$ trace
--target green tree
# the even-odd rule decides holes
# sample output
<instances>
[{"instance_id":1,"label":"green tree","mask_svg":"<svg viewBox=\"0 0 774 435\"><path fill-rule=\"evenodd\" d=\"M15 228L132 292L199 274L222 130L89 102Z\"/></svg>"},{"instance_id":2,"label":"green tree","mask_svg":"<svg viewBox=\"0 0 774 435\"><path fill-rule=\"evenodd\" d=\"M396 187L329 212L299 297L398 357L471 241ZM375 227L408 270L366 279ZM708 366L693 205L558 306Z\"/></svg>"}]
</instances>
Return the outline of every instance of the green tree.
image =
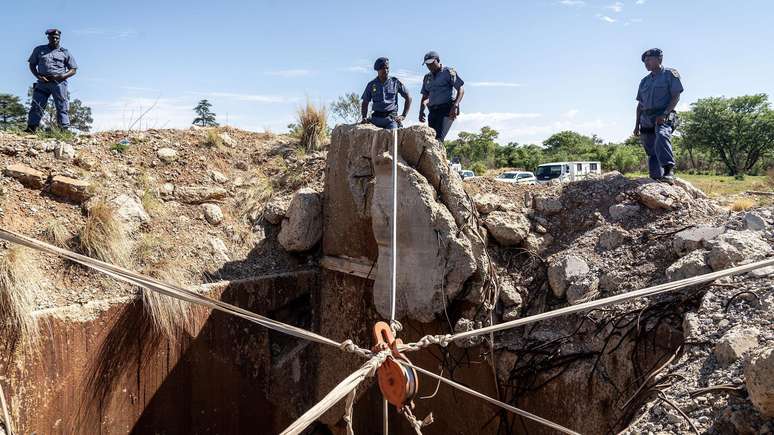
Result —
<instances>
[{"instance_id":1,"label":"green tree","mask_svg":"<svg viewBox=\"0 0 774 435\"><path fill-rule=\"evenodd\" d=\"M342 122L351 124L360 121L361 117L361 98L355 93L348 93L339 97L335 102L331 103L330 109L333 116Z\"/></svg>"},{"instance_id":2,"label":"green tree","mask_svg":"<svg viewBox=\"0 0 774 435\"><path fill-rule=\"evenodd\" d=\"M573 155L579 155L587 153L602 142L596 135L589 137L573 131L563 131L554 134L544 141L543 144L548 153L557 153L564 152Z\"/></svg>"},{"instance_id":3,"label":"green tree","mask_svg":"<svg viewBox=\"0 0 774 435\"><path fill-rule=\"evenodd\" d=\"M496 150L496 163L497 167L508 167L530 171L535 171L538 165L543 163L545 155L543 148L537 145L532 144L526 145L520 145L517 143L510 143L504 146L498 146Z\"/></svg>"},{"instance_id":4,"label":"green tree","mask_svg":"<svg viewBox=\"0 0 774 435\"><path fill-rule=\"evenodd\" d=\"M211 112L212 104L206 99L202 99L197 105L194 109L193 109L197 116L191 124L206 127L216 127L219 125L216 121L216 113Z\"/></svg>"},{"instance_id":5,"label":"green tree","mask_svg":"<svg viewBox=\"0 0 774 435\"><path fill-rule=\"evenodd\" d=\"M9 94L0 94L0 130L6 130L12 128L23 128L26 123L26 116L27 112L19 97Z\"/></svg>"},{"instance_id":6,"label":"green tree","mask_svg":"<svg viewBox=\"0 0 774 435\"><path fill-rule=\"evenodd\" d=\"M495 140L498 137L499 133L490 127L486 126L481 128L480 133L460 132L456 140L445 142L446 151L449 158L460 157L462 162L466 166L475 162L479 162L489 168L494 168L496 165L496 149L499 146Z\"/></svg>"},{"instance_id":7,"label":"green tree","mask_svg":"<svg viewBox=\"0 0 774 435\"><path fill-rule=\"evenodd\" d=\"M712 97L699 100L691 106L691 111L684 118L681 130L685 147L708 151L712 156L720 159L729 175L740 176L752 171L760 159L770 156L774 150L774 112L771 108L766 93L729 98L721 97Z\"/></svg>"}]
</instances>

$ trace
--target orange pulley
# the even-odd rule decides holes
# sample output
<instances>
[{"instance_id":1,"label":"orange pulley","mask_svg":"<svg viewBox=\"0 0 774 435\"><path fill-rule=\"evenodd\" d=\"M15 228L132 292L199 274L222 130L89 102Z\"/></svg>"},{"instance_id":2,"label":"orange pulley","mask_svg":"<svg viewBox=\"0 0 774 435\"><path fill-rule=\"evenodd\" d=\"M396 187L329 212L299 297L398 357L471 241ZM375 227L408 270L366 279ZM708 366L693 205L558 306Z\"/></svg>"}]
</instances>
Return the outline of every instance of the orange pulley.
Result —
<instances>
[{"instance_id":1,"label":"orange pulley","mask_svg":"<svg viewBox=\"0 0 774 435\"><path fill-rule=\"evenodd\" d=\"M400 339L395 339L389 325L385 322L377 322L373 329L375 344L372 351L376 352L391 349L392 353L377 370L377 376L379 387L386 400L400 410L407 405L413 407L412 401L418 390L418 378L416 370L404 363L410 361L407 357L398 351L398 346L403 344Z\"/></svg>"}]
</instances>

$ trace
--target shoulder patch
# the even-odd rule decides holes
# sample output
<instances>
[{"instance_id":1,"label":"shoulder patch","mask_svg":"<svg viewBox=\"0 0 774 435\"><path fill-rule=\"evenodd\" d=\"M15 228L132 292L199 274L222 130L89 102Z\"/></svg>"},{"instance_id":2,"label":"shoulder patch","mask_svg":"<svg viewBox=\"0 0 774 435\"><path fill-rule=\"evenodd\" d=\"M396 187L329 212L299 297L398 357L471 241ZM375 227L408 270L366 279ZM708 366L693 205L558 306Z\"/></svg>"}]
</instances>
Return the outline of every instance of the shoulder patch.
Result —
<instances>
[{"instance_id":1,"label":"shoulder patch","mask_svg":"<svg viewBox=\"0 0 774 435\"><path fill-rule=\"evenodd\" d=\"M670 68L669 70L675 78L680 78L680 74L679 73L676 69L672 69Z\"/></svg>"},{"instance_id":2,"label":"shoulder patch","mask_svg":"<svg viewBox=\"0 0 774 435\"><path fill-rule=\"evenodd\" d=\"M452 67L448 67L449 74L450 74L453 79L456 79L457 74L455 69Z\"/></svg>"}]
</instances>

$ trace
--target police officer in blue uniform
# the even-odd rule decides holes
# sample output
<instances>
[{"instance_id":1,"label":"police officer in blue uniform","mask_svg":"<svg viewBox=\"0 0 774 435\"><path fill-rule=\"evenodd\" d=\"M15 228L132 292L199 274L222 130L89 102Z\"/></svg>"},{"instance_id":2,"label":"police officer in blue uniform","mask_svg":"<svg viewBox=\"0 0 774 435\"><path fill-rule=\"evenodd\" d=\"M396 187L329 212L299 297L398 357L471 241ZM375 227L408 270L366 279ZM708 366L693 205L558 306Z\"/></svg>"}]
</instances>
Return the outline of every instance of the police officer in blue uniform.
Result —
<instances>
[{"instance_id":1,"label":"police officer in blue uniform","mask_svg":"<svg viewBox=\"0 0 774 435\"><path fill-rule=\"evenodd\" d=\"M412 100L405 87L398 78L389 76L389 59L381 57L374 62L374 68L377 72L377 77L368 83L363 93L361 107L362 123L371 123L379 127L387 129L394 129L399 128L409 111ZM398 116L398 94L405 99L402 115ZM369 102L373 102L371 118L367 118Z\"/></svg>"},{"instance_id":2,"label":"police officer in blue uniform","mask_svg":"<svg viewBox=\"0 0 774 435\"><path fill-rule=\"evenodd\" d=\"M48 38L49 44L36 46L28 60L31 73L38 79L33 86L32 102L28 118L27 132L34 132L39 125L48 101L48 97L52 95L56 109L59 127L63 129L69 128L69 117L68 112L69 108L67 84L67 79L76 74L77 66L75 59L68 50L60 46L61 31L57 29L50 29L45 32Z\"/></svg>"},{"instance_id":3,"label":"police officer in blue uniform","mask_svg":"<svg viewBox=\"0 0 774 435\"><path fill-rule=\"evenodd\" d=\"M442 143L454 120L459 114L459 106L464 95L464 82L454 69L441 65L439 54L433 50L424 55L424 63L430 72L424 76L421 92L422 96L420 104L419 122L425 122L425 107L429 107L428 125L435 130L437 139Z\"/></svg>"},{"instance_id":4,"label":"police officer in blue uniform","mask_svg":"<svg viewBox=\"0 0 774 435\"><path fill-rule=\"evenodd\" d=\"M643 53L641 59L650 74L643 78L640 83L637 95L636 123L634 131L634 136L639 136L648 156L649 175L653 179L670 184L674 184L674 171L675 161L671 141L671 137L677 123L676 107L683 89L679 72L675 69L662 67L663 54L660 49L654 48Z\"/></svg>"}]
</instances>

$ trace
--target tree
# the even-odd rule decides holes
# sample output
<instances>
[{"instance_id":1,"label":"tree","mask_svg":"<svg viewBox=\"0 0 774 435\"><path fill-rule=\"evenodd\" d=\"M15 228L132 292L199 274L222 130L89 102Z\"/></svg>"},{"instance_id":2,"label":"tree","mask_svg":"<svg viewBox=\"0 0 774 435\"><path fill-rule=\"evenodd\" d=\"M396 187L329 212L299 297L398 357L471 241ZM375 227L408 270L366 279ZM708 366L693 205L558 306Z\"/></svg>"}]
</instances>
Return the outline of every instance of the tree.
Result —
<instances>
[{"instance_id":1,"label":"tree","mask_svg":"<svg viewBox=\"0 0 774 435\"><path fill-rule=\"evenodd\" d=\"M774 112L771 108L766 94L757 94L730 98L716 97L701 99L692 105L691 110L685 118L681 130L685 146L708 151L722 161L728 174L734 176L740 176L752 171L758 161L774 153Z\"/></svg>"},{"instance_id":2,"label":"tree","mask_svg":"<svg viewBox=\"0 0 774 435\"><path fill-rule=\"evenodd\" d=\"M547 152L552 153L564 151L570 154L585 154L596 145L601 144L601 141L596 136L589 137L573 131L562 131L551 136L543 142Z\"/></svg>"},{"instance_id":3,"label":"tree","mask_svg":"<svg viewBox=\"0 0 774 435\"><path fill-rule=\"evenodd\" d=\"M496 164L495 158L498 145L495 140L498 137L499 133L490 127L486 126L481 128L480 133L459 132L457 140L445 142L448 158L460 157L464 164L470 164L474 162L479 162L489 168L494 168Z\"/></svg>"},{"instance_id":4,"label":"tree","mask_svg":"<svg viewBox=\"0 0 774 435\"><path fill-rule=\"evenodd\" d=\"M12 128L23 128L26 122L26 116L27 112L25 108L18 97L10 94L0 94L0 130L6 130Z\"/></svg>"},{"instance_id":5,"label":"tree","mask_svg":"<svg viewBox=\"0 0 774 435\"><path fill-rule=\"evenodd\" d=\"M197 115L192 124L204 127L216 127L219 125L216 121L216 114L211 112L212 104L206 99L202 99L197 105L193 110L194 110Z\"/></svg>"},{"instance_id":6,"label":"tree","mask_svg":"<svg viewBox=\"0 0 774 435\"><path fill-rule=\"evenodd\" d=\"M91 108L87 106L79 99L70 100L68 113L70 124L70 128L85 132L90 132L93 121ZM54 127L58 124L55 105L50 97L45 109L41 121L41 127L46 128L50 128ZM33 87L28 88L28 107L32 106L32 99Z\"/></svg>"},{"instance_id":7,"label":"tree","mask_svg":"<svg viewBox=\"0 0 774 435\"><path fill-rule=\"evenodd\" d=\"M543 163L544 155L544 151L542 147L533 144L525 145L520 145L517 143L510 143L505 146L498 145L496 152L496 163L497 167L508 167L530 171L534 171L539 164Z\"/></svg>"},{"instance_id":8,"label":"tree","mask_svg":"<svg viewBox=\"0 0 774 435\"><path fill-rule=\"evenodd\" d=\"M357 123L361 118L361 98L355 93L348 93L339 97L335 102L331 103L330 109L332 114L343 123Z\"/></svg>"}]
</instances>

